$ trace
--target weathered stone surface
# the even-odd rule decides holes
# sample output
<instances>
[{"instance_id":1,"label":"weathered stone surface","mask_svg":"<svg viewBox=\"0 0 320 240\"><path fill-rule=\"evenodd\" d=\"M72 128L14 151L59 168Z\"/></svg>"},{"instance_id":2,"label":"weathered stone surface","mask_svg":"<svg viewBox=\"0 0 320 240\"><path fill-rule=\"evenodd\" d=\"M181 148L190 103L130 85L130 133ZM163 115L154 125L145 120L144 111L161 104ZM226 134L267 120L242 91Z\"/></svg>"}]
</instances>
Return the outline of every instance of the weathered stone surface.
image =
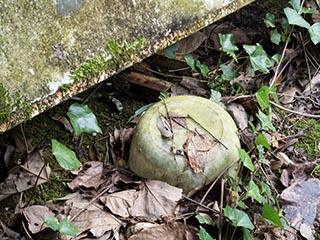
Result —
<instances>
[{"instance_id":1,"label":"weathered stone surface","mask_svg":"<svg viewBox=\"0 0 320 240\"><path fill-rule=\"evenodd\" d=\"M255 0L125 0L35 0L27 1L7 0L0 3L0 94L0 132L7 130L28 117L33 116L94 85L133 63L140 61L144 58L191 34ZM124 47L129 53L111 54L106 45L112 41L120 43L115 47ZM81 65L89 61L90 64L85 66L87 70L85 74L75 74ZM145 39L145 44L141 50L135 41ZM72 84L61 92L59 86L65 84ZM87 69L89 66L96 68L96 64L100 65L98 69ZM107 60L113 58L112 62Z\"/></svg>"}]
</instances>

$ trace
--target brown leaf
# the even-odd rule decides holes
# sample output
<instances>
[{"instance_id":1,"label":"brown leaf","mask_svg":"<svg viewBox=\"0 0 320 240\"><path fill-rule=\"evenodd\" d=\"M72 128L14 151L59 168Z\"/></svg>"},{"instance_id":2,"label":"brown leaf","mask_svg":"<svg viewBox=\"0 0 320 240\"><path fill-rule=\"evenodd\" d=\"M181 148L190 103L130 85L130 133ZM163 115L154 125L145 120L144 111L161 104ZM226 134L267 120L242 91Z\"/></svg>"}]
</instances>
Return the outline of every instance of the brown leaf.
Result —
<instances>
[{"instance_id":1,"label":"brown leaf","mask_svg":"<svg viewBox=\"0 0 320 240\"><path fill-rule=\"evenodd\" d=\"M179 239L188 240L192 240L199 239L198 232L198 230L194 227L190 225L185 224L178 222L174 222L176 223L168 224L161 224L157 226L148 228L143 230L140 232L129 237L128 240L160 240L158 239L175 240Z\"/></svg>"},{"instance_id":2,"label":"brown leaf","mask_svg":"<svg viewBox=\"0 0 320 240\"><path fill-rule=\"evenodd\" d=\"M51 172L51 168L47 165L45 163L42 157L42 154L40 150L35 150L28 154L26 163L21 166L20 172L10 173L9 175L5 180L5 181L0 183L0 200L4 199L14 193L21 192L48 181Z\"/></svg>"},{"instance_id":3,"label":"brown leaf","mask_svg":"<svg viewBox=\"0 0 320 240\"><path fill-rule=\"evenodd\" d=\"M289 88L289 89L282 93L282 97L280 98L280 102L283 104L288 104L292 103L295 97L296 93L299 90L295 87L293 87Z\"/></svg>"},{"instance_id":4,"label":"brown leaf","mask_svg":"<svg viewBox=\"0 0 320 240\"><path fill-rule=\"evenodd\" d=\"M103 163L98 161L92 161L90 162L86 162L83 166L77 177L71 182L67 184L72 190L73 190L78 187L82 186L88 188L92 187L97 188L101 184L104 182L103 175Z\"/></svg>"},{"instance_id":5,"label":"brown leaf","mask_svg":"<svg viewBox=\"0 0 320 240\"><path fill-rule=\"evenodd\" d=\"M127 154L126 148L128 147L132 137L133 132L133 128L123 128L119 129L115 129L113 133L111 134L109 134L109 141L111 149L111 153L112 157L116 164L119 159L126 159L126 152Z\"/></svg>"},{"instance_id":6,"label":"brown leaf","mask_svg":"<svg viewBox=\"0 0 320 240\"><path fill-rule=\"evenodd\" d=\"M30 231L34 234L39 232L43 230L43 229L48 227L44 223L45 219L50 216L54 216L54 213L50 211L48 207L39 205L32 205L34 206L27 207L23 209L22 208L22 213L26 219L28 223L28 227Z\"/></svg>"},{"instance_id":7,"label":"brown leaf","mask_svg":"<svg viewBox=\"0 0 320 240\"><path fill-rule=\"evenodd\" d=\"M175 214L175 210L177 203L177 201L181 199L182 195L182 189L174 187L164 182L153 180L147 180L144 184L142 190L138 194L138 196L132 207L129 210L130 215L136 217L146 217L152 220L156 220L162 216L172 216Z\"/></svg>"},{"instance_id":8,"label":"brown leaf","mask_svg":"<svg viewBox=\"0 0 320 240\"><path fill-rule=\"evenodd\" d=\"M127 190L125 191L118 192L111 194L107 194L101 197L100 196L100 200L112 213L122 217L130 217L129 210L134 204L134 203L138 196L138 192L135 190Z\"/></svg>"},{"instance_id":9,"label":"brown leaf","mask_svg":"<svg viewBox=\"0 0 320 240\"><path fill-rule=\"evenodd\" d=\"M159 115L157 119L157 127L163 137L167 138L171 138L173 136L173 132L172 131L171 126L168 119L164 116L163 115Z\"/></svg>"},{"instance_id":10,"label":"brown leaf","mask_svg":"<svg viewBox=\"0 0 320 240\"><path fill-rule=\"evenodd\" d=\"M104 235L109 231L118 232L121 225L121 221L114 216L104 210L104 206L96 202L90 203L87 199L83 198L79 193L72 198L65 202L65 209L70 208L70 218L78 214L77 216L71 223L77 227L79 231L79 234L89 232L94 236L98 238ZM81 212L79 215L80 210Z\"/></svg>"},{"instance_id":11,"label":"brown leaf","mask_svg":"<svg viewBox=\"0 0 320 240\"><path fill-rule=\"evenodd\" d=\"M189 132L189 136L188 136L184 145L184 151L186 155L188 162L189 166L192 168L195 173L198 173L203 172L204 166L207 159L207 154L213 146L214 145L214 141L205 134L201 134L197 132Z\"/></svg>"},{"instance_id":12,"label":"brown leaf","mask_svg":"<svg viewBox=\"0 0 320 240\"><path fill-rule=\"evenodd\" d=\"M320 221L320 215L318 214L320 210L320 179L311 179L309 180L300 182L294 185L289 187L282 192L281 195L282 206L285 213L286 218L290 223L291 226L300 231L301 235L308 239L314 239L312 229L315 221Z\"/></svg>"},{"instance_id":13,"label":"brown leaf","mask_svg":"<svg viewBox=\"0 0 320 240\"><path fill-rule=\"evenodd\" d=\"M200 47L203 42L208 38L204 33L198 31L198 32L195 33L185 38L178 42L178 49L176 50L176 54L179 55L183 55L191 53Z\"/></svg>"},{"instance_id":14,"label":"brown leaf","mask_svg":"<svg viewBox=\"0 0 320 240\"><path fill-rule=\"evenodd\" d=\"M316 163L312 162L308 162L306 163L290 165L289 166L289 167L284 170L283 171L282 173L281 180L282 178L287 185L288 186L290 186L300 182L303 181L307 180L310 176L311 172L312 172L316 165Z\"/></svg>"},{"instance_id":15,"label":"brown leaf","mask_svg":"<svg viewBox=\"0 0 320 240\"><path fill-rule=\"evenodd\" d=\"M228 105L227 106L227 110L229 113L233 118L237 125L240 130L243 130L247 128L248 126L248 119L247 114L243 106L239 104L233 103Z\"/></svg>"}]
</instances>

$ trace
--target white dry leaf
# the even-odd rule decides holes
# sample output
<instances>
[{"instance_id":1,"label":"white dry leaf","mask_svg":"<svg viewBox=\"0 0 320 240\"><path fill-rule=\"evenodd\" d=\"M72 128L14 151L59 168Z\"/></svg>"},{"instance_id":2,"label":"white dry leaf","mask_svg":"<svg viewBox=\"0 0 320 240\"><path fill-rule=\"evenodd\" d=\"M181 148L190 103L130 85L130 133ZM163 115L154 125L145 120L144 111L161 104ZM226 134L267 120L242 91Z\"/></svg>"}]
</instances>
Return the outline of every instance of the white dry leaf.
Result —
<instances>
[{"instance_id":1,"label":"white dry leaf","mask_svg":"<svg viewBox=\"0 0 320 240\"><path fill-rule=\"evenodd\" d=\"M54 216L54 213L50 211L48 207L39 205L32 205L34 206L27 207L21 210L22 213L26 219L28 223L28 228L31 232L33 234L37 233L41 231L45 228L47 228L47 225L44 224L45 219L50 216Z\"/></svg>"},{"instance_id":2,"label":"white dry leaf","mask_svg":"<svg viewBox=\"0 0 320 240\"><path fill-rule=\"evenodd\" d=\"M133 206L129 210L130 215L134 217L146 217L152 220L155 220L161 217L168 216L174 216L177 203L182 197L182 189L174 187L166 183L161 181L151 180L147 180L144 184L144 188L140 191L138 196Z\"/></svg>"},{"instance_id":3,"label":"white dry leaf","mask_svg":"<svg viewBox=\"0 0 320 240\"><path fill-rule=\"evenodd\" d=\"M311 80L309 84L307 84L307 85L304 91L303 90L303 95L305 96L309 96L310 94L316 90L316 88L320 87L320 72L318 72Z\"/></svg>"},{"instance_id":4,"label":"white dry leaf","mask_svg":"<svg viewBox=\"0 0 320 240\"><path fill-rule=\"evenodd\" d=\"M111 194L107 194L100 197L100 200L112 213L122 217L130 217L129 210L134 204L134 203L138 196L138 192L135 190L127 190L125 191L118 192Z\"/></svg>"},{"instance_id":5,"label":"white dry leaf","mask_svg":"<svg viewBox=\"0 0 320 240\"><path fill-rule=\"evenodd\" d=\"M248 119L247 114L243 106L239 104L233 103L228 105L227 106L227 110L232 117L236 123L236 124L240 130L243 130L247 128L248 126Z\"/></svg>"},{"instance_id":6,"label":"white dry leaf","mask_svg":"<svg viewBox=\"0 0 320 240\"><path fill-rule=\"evenodd\" d=\"M280 98L280 102L283 104L289 104L293 102L297 92L297 88L296 87L292 87L286 90L286 91L282 93L282 97Z\"/></svg>"}]
</instances>

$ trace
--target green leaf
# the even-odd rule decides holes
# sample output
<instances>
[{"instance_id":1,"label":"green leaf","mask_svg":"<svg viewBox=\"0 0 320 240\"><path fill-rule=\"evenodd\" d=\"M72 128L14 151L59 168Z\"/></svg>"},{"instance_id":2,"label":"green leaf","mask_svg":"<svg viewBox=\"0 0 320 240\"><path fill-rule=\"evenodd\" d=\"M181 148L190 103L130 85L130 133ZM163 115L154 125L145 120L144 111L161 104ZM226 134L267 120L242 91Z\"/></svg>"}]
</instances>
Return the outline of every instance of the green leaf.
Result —
<instances>
[{"instance_id":1,"label":"green leaf","mask_svg":"<svg viewBox=\"0 0 320 240\"><path fill-rule=\"evenodd\" d=\"M197 67L199 68L202 75L203 76L205 77L208 76L209 70L208 66L206 64L202 64L198 59L196 62L196 67Z\"/></svg>"},{"instance_id":2,"label":"green leaf","mask_svg":"<svg viewBox=\"0 0 320 240\"><path fill-rule=\"evenodd\" d=\"M278 227L283 228L283 226L280 220L280 218L278 214L272 206L268 204L266 204L263 206L262 217L263 218L269 221L274 224L274 225Z\"/></svg>"},{"instance_id":3,"label":"green leaf","mask_svg":"<svg viewBox=\"0 0 320 240\"><path fill-rule=\"evenodd\" d=\"M60 227L59 232L65 235L76 237L78 233L78 231L77 227L73 225L66 219L62 219L60 223Z\"/></svg>"},{"instance_id":4,"label":"green leaf","mask_svg":"<svg viewBox=\"0 0 320 240\"><path fill-rule=\"evenodd\" d=\"M198 220L200 224L204 224L214 226L214 224L210 216L206 214L202 213L200 213L195 216L197 220Z\"/></svg>"},{"instance_id":5,"label":"green leaf","mask_svg":"<svg viewBox=\"0 0 320 240\"><path fill-rule=\"evenodd\" d=\"M219 32L219 39L221 47L220 49L225 52L229 55L237 62L237 58L234 52L238 50L238 48L235 44L234 38L233 34L220 34Z\"/></svg>"},{"instance_id":6,"label":"green leaf","mask_svg":"<svg viewBox=\"0 0 320 240\"><path fill-rule=\"evenodd\" d=\"M257 201L261 204L263 204L267 201L266 200L260 193L259 187L256 184L253 180L250 180L249 184L249 188L246 194L247 197L251 197Z\"/></svg>"},{"instance_id":7,"label":"green leaf","mask_svg":"<svg viewBox=\"0 0 320 240\"><path fill-rule=\"evenodd\" d=\"M211 92L210 97L210 101L217 103L219 103L220 105L221 101L220 103L221 99L221 93L218 91L216 91L212 89L209 91Z\"/></svg>"},{"instance_id":8,"label":"green leaf","mask_svg":"<svg viewBox=\"0 0 320 240\"><path fill-rule=\"evenodd\" d=\"M262 145L258 144L257 143L256 149L258 150L259 160L262 164L264 164L268 166L270 165L268 160L265 158L264 153L264 147Z\"/></svg>"},{"instance_id":9,"label":"green leaf","mask_svg":"<svg viewBox=\"0 0 320 240\"><path fill-rule=\"evenodd\" d=\"M243 163L243 165L251 171L253 172L254 170L254 166L250 157L246 151L242 149L238 149L238 153L240 158Z\"/></svg>"},{"instance_id":10,"label":"green leaf","mask_svg":"<svg viewBox=\"0 0 320 240\"><path fill-rule=\"evenodd\" d=\"M188 66L193 70L195 70L195 61L193 55L189 54L185 54L187 55L184 55L184 58Z\"/></svg>"},{"instance_id":11,"label":"green leaf","mask_svg":"<svg viewBox=\"0 0 320 240\"><path fill-rule=\"evenodd\" d=\"M174 59L176 56L176 52L178 48L179 44L177 43L174 44L170 46L165 49L164 48L164 52L167 58L172 59Z\"/></svg>"},{"instance_id":12,"label":"green leaf","mask_svg":"<svg viewBox=\"0 0 320 240\"><path fill-rule=\"evenodd\" d=\"M50 228L55 231L59 230L60 226L60 224L58 220L55 216L48 216L50 217L46 217L44 223Z\"/></svg>"},{"instance_id":13,"label":"green leaf","mask_svg":"<svg viewBox=\"0 0 320 240\"><path fill-rule=\"evenodd\" d=\"M270 87L270 96L272 96L272 97L276 103L280 105L280 104L277 94L276 90L275 85L274 85Z\"/></svg>"},{"instance_id":14,"label":"green leaf","mask_svg":"<svg viewBox=\"0 0 320 240\"><path fill-rule=\"evenodd\" d=\"M267 131L269 130L275 132L276 132L276 130L271 121L271 117L269 117L269 116L265 114L259 109L258 114L257 112L257 117L258 117L262 125L262 129Z\"/></svg>"},{"instance_id":15,"label":"green leaf","mask_svg":"<svg viewBox=\"0 0 320 240\"><path fill-rule=\"evenodd\" d=\"M265 147L266 149L271 150L271 147L269 143L268 142L268 141L265 136L261 133L259 133L256 139L256 143L257 145L261 145Z\"/></svg>"},{"instance_id":16,"label":"green leaf","mask_svg":"<svg viewBox=\"0 0 320 240\"><path fill-rule=\"evenodd\" d=\"M275 15L271 13L267 13L264 19L264 22L267 28L275 28Z\"/></svg>"},{"instance_id":17,"label":"green leaf","mask_svg":"<svg viewBox=\"0 0 320 240\"><path fill-rule=\"evenodd\" d=\"M270 188L268 184L266 184L263 180L261 183L261 193L269 199L274 203L275 203L275 200L273 196Z\"/></svg>"},{"instance_id":18,"label":"green leaf","mask_svg":"<svg viewBox=\"0 0 320 240\"><path fill-rule=\"evenodd\" d=\"M289 24L299 26L308 29L310 28L310 24L302 17L301 17L297 11L291 8L287 7L284 10L286 16L288 20Z\"/></svg>"},{"instance_id":19,"label":"green leaf","mask_svg":"<svg viewBox=\"0 0 320 240\"><path fill-rule=\"evenodd\" d=\"M303 7L302 9L302 13L305 14L317 14L317 12L316 8L312 7L306 8L308 7Z\"/></svg>"},{"instance_id":20,"label":"green leaf","mask_svg":"<svg viewBox=\"0 0 320 240\"><path fill-rule=\"evenodd\" d=\"M317 22L312 25L310 29L308 29L310 37L312 41L315 45L319 43L320 41L320 22Z\"/></svg>"},{"instance_id":21,"label":"green leaf","mask_svg":"<svg viewBox=\"0 0 320 240\"><path fill-rule=\"evenodd\" d=\"M224 216L230 220L232 225L236 227L243 227L252 230L254 229L254 226L251 221L248 215L244 212L240 210L231 208L228 204L224 209L223 207L224 215Z\"/></svg>"},{"instance_id":22,"label":"green leaf","mask_svg":"<svg viewBox=\"0 0 320 240\"><path fill-rule=\"evenodd\" d=\"M148 109L153 105L156 103L150 103L146 105L145 105L137 110L135 112L128 120L128 122L130 122L135 118L144 112Z\"/></svg>"},{"instance_id":23,"label":"green leaf","mask_svg":"<svg viewBox=\"0 0 320 240\"><path fill-rule=\"evenodd\" d=\"M56 140L54 139L51 140L52 144L52 152L61 167L67 170L77 169L78 168L82 166L81 162L78 159L74 151L71 150L67 147Z\"/></svg>"},{"instance_id":24,"label":"green leaf","mask_svg":"<svg viewBox=\"0 0 320 240\"><path fill-rule=\"evenodd\" d=\"M275 29L274 29L270 31L270 38L271 42L277 45L279 45L279 44L281 41L281 34Z\"/></svg>"},{"instance_id":25,"label":"green leaf","mask_svg":"<svg viewBox=\"0 0 320 240\"><path fill-rule=\"evenodd\" d=\"M252 238L250 232L247 228L241 228L243 233L243 239L246 240L252 240Z\"/></svg>"},{"instance_id":26,"label":"green leaf","mask_svg":"<svg viewBox=\"0 0 320 240\"><path fill-rule=\"evenodd\" d=\"M296 12L299 12L300 7L301 3L301 1L299 0L290 0L289 2L292 7L293 7Z\"/></svg>"},{"instance_id":27,"label":"green leaf","mask_svg":"<svg viewBox=\"0 0 320 240\"><path fill-rule=\"evenodd\" d=\"M85 105L77 103L73 103L69 108L67 114L70 120L72 126L75 132L76 136L80 136L82 132L83 133L91 133L95 132L98 133L102 133L102 131L98 125L98 124L97 120L95 116L87 105Z\"/></svg>"},{"instance_id":28,"label":"green leaf","mask_svg":"<svg viewBox=\"0 0 320 240\"><path fill-rule=\"evenodd\" d=\"M207 232L202 226L200 226L200 230L198 236L199 234L199 239L202 240L214 240Z\"/></svg>"},{"instance_id":29,"label":"green leaf","mask_svg":"<svg viewBox=\"0 0 320 240\"><path fill-rule=\"evenodd\" d=\"M255 95L258 101L259 105L262 109L269 109L270 107L270 98L269 96L270 92L270 88L267 86L263 86L257 91Z\"/></svg>"},{"instance_id":30,"label":"green leaf","mask_svg":"<svg viewBox=\"0 0 320 240\"><path fill-rule=\"evenodd\" d=\"M281 59L281 55L277 53L278 54L273 55L272 58L276 63L279 63Z\"/></svg>"},{"instance_id":31,"label":"green leaf","mask_svg":"<svg viewBox=\"0 0 320 240\"><path fill-rule=\"evenodd\" d=\"M233 68L230 66L223 64L222 65L221 63L220 68L222 71L222 79L225 80L229 81L234 79L239 76L238 72Z\"/></svg>"},{"instance_id":32,"label":"green leaf","mask_svg":"<svg viewBox=\"0 0 320 240\"><path fill-rule=\"evenodd\" d=\"M247 209L249 207L242 201L237 201L237 207L244 209Z\"/></svg>"},{"instance_id":33,"label":"green leaf","mask_svg":"<svg viewBox=\"0 0 320 240\"><path fill-rule=\"evenodd\" d=\"M269 73L268 67L269 69L272 65L272 62L263 48L260 44L255 44L257 45L243 45L243 47L248 54L249 56L250 62L253 68L253 71L258 71L264 73Z\"/></svg>"},{"instance_id":34,"label":"green leaf","mask_svg":"<svg viewBox=\"0 0 320 240\"><path fill-rule=\"evenodd\" d=\"M288 32L289 32L290 28L287 18L282 18L281 21L281 25L284 31L285 36ZM283 38L282 40L284 40Z\"/></svg>"}]
</instances>

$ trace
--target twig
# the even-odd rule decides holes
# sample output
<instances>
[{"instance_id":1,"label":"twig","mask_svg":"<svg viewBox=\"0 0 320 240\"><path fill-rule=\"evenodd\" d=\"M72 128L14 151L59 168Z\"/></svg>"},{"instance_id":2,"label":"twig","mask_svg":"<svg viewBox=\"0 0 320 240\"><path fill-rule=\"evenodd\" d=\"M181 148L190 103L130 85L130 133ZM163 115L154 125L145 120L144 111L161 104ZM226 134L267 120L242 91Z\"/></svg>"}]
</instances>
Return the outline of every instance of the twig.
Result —
<instances>
[{"instance_id":1,"label":"twig","mask_svg":"<svg viewBox=\"0 0 320 240\"><path fill-rule=\"evenodd\" d=\"M191 198L188 197L184 195L182 195L182 197L190 201L191 202L192 202L212 212L216 214L220 214L219 211L216 210L208 207L207 206L196 201Z\"/></svg>"},{"instance_id":2,"label":"twig","mask_svg":"<svg viewBox=\"0 0 320 240\"><path fill-rule=\"evenodd\" d=\"M314 118L319 119L320 117L320 115L316 115L312 114L304 113L297 111L289 109L278 104L272 101L270 101L270 105L271 104L278 108L288 112L303 116L311 118Z\"/></svg>"},{"instance_id":3,"label":"twig","mask_svg":"<svg viewBox=\"0 0 320 240\"><path fill-rule=\"evenodd\" d=\"M222 211L221 211L223 207L224 191L224 186L225 184L224 179L222 179L221 184L221 190L220 203L220 207L219 222L219 240L222 240L222 220L223 216Z\"/></svg>"}]
</instances>

